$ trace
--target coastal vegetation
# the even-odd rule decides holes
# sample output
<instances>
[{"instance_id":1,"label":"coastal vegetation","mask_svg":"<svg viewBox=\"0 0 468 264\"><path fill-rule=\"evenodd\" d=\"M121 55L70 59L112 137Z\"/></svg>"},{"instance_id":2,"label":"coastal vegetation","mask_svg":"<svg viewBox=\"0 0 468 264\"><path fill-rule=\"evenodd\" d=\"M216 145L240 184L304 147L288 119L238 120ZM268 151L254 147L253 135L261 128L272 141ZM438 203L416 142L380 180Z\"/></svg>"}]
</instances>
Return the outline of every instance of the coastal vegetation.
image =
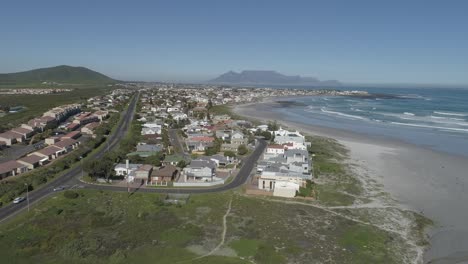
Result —
<instances>
[{"instance_id":1,"label":"coastal vegetation","mask_svg":"<svg viewBox=\"0 0 468 264\"><path fill-rule=\"evenodd\" d=\"M62 105L72 103L82 102L87 99L94 96L103 95L109 92L111 88L102 86L86 86L67 92L48 94L34 94L4 95L0 96L0 105L8 107L20 105L24 107L22 110L15 113L10 113L0 118L0 132L5 131L11 128L26 122L35 117L38 117L51 108Z\"/></svg>"},{"instance_id":2,"label":"coastal vegetation","mask_svg":"<svg viewBox=\"0 0 468 264\"><path fill-rule=\"evenodd\" d=\"M186 205L168 205L164 203L165 195L153 193L136 193L132 194L91 190L77 190L55 194L51 199L43 201L30 212L25 213L0 227L0 253L6 259L13 260L17 263L34 263L38 261L52 263L127 263L131 262L152 263L156 259L161 263L185 262L190 263L322 263L328 261L339 263L404 263L408 249L404 249L397 255L392 251L404 242L395 234L345 218L322 209L303 204L290 204L280 200L268 200L245 196L236 191L216 194L191 195ZM225 239L218 250L211 252L220 242L223 232L223 216L227 211Z\"/></svg>"},{"instance_id":3,"label":"coastal vegetation","mask_svg":"<svg viewBox=\"0 0 468 264\"><path fill-rule=\"evenodd\" d=\"M97 151L99 147L103 147L103 143L106 141L106 137L118 123L120 118L120 114L114 114L96 130L96 137L84 142L74 151L48 165L15 177L10 177L5 179L0 182L0 206L8 203L17 197L25 193L26 190L31 191L40 188L46 183L54 179L59 175L65 173L70 169L77 165L82 160L87 160L86 157L90 155L93 151Z\"/></svg>"}]
</instances>

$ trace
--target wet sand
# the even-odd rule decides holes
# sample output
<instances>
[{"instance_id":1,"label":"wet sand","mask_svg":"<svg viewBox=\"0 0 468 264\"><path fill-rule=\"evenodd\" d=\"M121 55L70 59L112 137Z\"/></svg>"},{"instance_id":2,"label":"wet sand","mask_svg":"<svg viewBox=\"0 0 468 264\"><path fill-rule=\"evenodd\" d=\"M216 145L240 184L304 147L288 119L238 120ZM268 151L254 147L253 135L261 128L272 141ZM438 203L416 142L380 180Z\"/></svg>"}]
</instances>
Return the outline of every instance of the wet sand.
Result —
<instances>
[{"instance_id":1,"label":"wet sand","mask_svg":"<svg viewBox=\"0 0 468 264\"><path fill-rule=\"evenodd\" d=\"M270 120L276 120L282 124L309 134L331 137L339 141L350 150L351 159L370 173L374 179L383 185L383 190L404 206L421 213L434 221L436 225L429 232L431 246L424 256L425 262L441 264L446 263L468 263L468 158L435 151L426 148L387 138L364 135L346 131L293 122L271 111L271 107L279 107L273 102L276 98L270 98L262 103L250 104L237 106L233 109L237 114L263 121Z\"/></svg>"}]
</instances>

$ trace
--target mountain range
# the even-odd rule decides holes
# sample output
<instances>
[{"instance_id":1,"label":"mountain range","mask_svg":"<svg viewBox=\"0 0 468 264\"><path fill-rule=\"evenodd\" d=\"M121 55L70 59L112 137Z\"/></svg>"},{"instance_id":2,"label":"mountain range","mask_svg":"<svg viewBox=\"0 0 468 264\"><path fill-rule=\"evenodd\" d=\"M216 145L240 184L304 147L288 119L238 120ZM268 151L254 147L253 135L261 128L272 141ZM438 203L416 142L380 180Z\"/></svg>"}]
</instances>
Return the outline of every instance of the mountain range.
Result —
<instances>
[{"instance_id":1,"label":"mountain range","mask_svg":"<svg viewBox=\"0 0 468 264\"><path fill-rule=\"evenodd\" d=\"M100 84L115 83L117 81L103 74L84 67L76 67L64 65L54 67L37 69L21 72L0 74L0 84L13 85L32 84L36 84L44 82L49 82L73 84Z\"/></svg>"},{"instance_id":2,"label":"mountain range","mask_svg":"<svg viewBox=\"0 0 468 264\"><path fill-rule=\"evenodd\" d=\"M298 75L292 76L285 75L274 71L252 70L246 70L239 73L232 71L227 72L214 79L208 81L209 83L230 84L238 84L253 85L257 84L266 85L301 85L324 86L340 86L341 84L339 81L333 80L320 81L319 79L311 77L302 77Z\"/></svg>"}]
</instances>

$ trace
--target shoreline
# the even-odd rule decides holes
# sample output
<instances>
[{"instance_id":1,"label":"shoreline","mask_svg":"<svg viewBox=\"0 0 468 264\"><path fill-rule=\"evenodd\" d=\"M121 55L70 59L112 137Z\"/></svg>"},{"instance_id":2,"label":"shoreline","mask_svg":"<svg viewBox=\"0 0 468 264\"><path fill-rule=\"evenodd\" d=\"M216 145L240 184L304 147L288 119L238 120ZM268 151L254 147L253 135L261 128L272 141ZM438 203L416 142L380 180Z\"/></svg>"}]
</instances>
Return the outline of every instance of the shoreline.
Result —
<instances>
[{"instance_id":1,"label":"shoreline","mask_svg":"<svg viewBox=\"0 0 468 264\"><path fill-rule=\"evenodd\" d=\"M280 115L268 111L268 107L274 107L274 101L282 97L268 97L263 102L232 106L232 111L236 114L261 121L276 120L281 124L293 129L302 131L308 134L332 138L345 146L350 152L350 161L354 166L357 175L362 181L366 179L371 181L383 191L389 194L394 204L403 209L409 209L422 214L435 221L434 226L427 231L431 246L424 252L424 261L434 263L444 263L451 260L463 260L468 259L468 228L464 227L463 220L468 218L468 194L464 190L464 185L468 186L468 180L462 177L462 173L467 167L468 161L466 157L440 152L419 146L384 137L369 136L364 134L288 121Z\"/></svg>"}]
</instances>

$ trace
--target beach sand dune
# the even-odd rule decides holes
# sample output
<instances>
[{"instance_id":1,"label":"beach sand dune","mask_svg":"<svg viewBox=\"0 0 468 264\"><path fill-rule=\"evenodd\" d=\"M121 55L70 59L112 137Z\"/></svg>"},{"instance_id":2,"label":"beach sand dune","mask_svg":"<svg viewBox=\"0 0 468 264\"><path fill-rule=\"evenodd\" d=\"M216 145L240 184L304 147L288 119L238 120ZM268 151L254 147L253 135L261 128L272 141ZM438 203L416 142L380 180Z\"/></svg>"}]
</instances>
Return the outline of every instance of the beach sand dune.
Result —
<instances>
[{"instance_id":1,"label":"beach sand dune","mask_svg":"<svg viewBox=\"0 0 468 264\"><path fill-rule=\"evenodd\" d=\"M263 121L268 120L275 120L287 126L310 134L334 138L347 147L350 151L350 156L354 164L358 164L362 171L382 185L383 190L404 207L407 207L428 217L434 221L435 225L429 233L431 246L424 256L425 262L436 263L468 263L468 158L435 151L422 147L391 139L358 134L346 131L293 122L271 111L271 107L277 107L271 98L261 103L241 105L233 108L234 113Z\"/></svg>"}]
</instances>

